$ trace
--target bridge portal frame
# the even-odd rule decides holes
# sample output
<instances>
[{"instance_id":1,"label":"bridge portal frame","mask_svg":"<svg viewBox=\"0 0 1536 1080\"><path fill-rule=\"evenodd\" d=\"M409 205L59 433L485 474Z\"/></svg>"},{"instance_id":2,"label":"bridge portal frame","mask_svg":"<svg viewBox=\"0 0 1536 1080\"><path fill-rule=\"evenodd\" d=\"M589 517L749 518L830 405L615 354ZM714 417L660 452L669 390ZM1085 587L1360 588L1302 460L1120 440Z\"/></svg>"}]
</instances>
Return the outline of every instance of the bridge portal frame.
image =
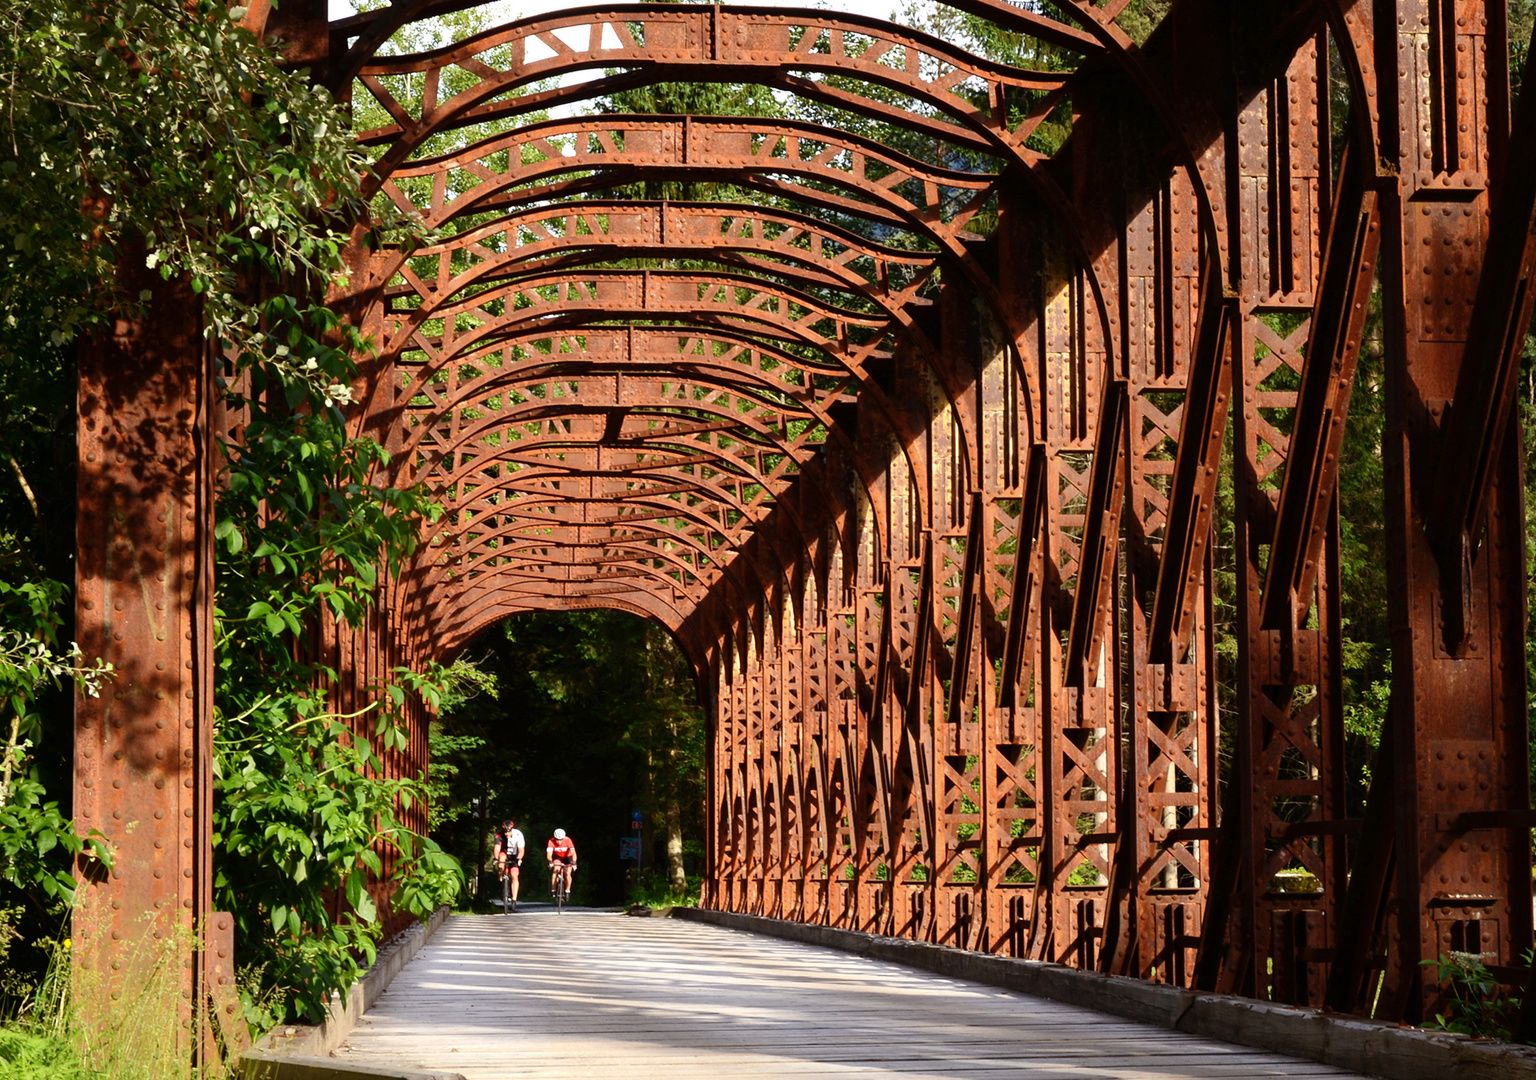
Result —
<instances>
[{"instance_id":1,"label":"bridge portal frame","mask_svg":"<svg viewBox=\"0 0 1536 1080\"><path fill-rule=\"evenodd\" d=\"M834 438L747 516L752 527L731 537L690 508L711 565L674 590L660 565L526 588L527 560L482 578L473 616L437 631L438 549L386 586L378 617L331 640L343 670L453 652L479 627L514 611L619 607L663 621L693 661L711 711L708 905L1032 957L1165 982L1419 1021L1440 1001L1420 962L1452 950L1489 953L1508 981L1532 939L1521 464L1511 402L1536 261L1536 102L1510 128L1505 11L1496 0L1277 0L1236 11L1213 0L1181 0L1139 48L1116 23L1127 4L1064 0L1061 21L988 0L954 4L1082 55L1078 73L1057 77L955 63L950 85L911 59L946 56L944 43L826 13L612 7L527 23L453 52L376 61L377 48L405 22L465 5L409 2L332 26L304 5L246 15L336 87L422 71L419 101L392 99L378 181L390 185L435 134L540 108L565 91L507 95L528 80L623 61L609 88L684 77L755 78L893 122L877 99L809 76L853 74L935 107L910 126L1008 165L984 184L1000 223L985 242L939 211L931 173L921 201L849 172L840 210L929 235L946 277L927 311L904 310L861 358L859 400L834 404ZM124 672L108 701L77 703L76 811L118 846L118 870L81 865L80 966L92 969L141 912L210 936L214 949L186 956L183 996L189 1016L222 975L208 889L212 403L192 302L155 285L155 315L180 331L152 340L140 326L118 326L82 364L79 636ZM1382 289L1388 420L1384 443L1394 659L1391 708L1365 822L1350 821L1343 799L1338 452L1373 283ZM1230 783L1220 790L1211 542L1224 433L1234 428L1238 683ZM803 200L752 156L753 124L736 123L738 138L640 162L661 174L696 167ZM589 47L503 73L479 54L582 23ZM367 328L390 323L381 300L404 260L366 259L350 309ZM596 294L565 334L648 320L657 313ZM1050 160L1027 149L1033 127L1070 96L1072 139ZM636 162L590 157L591 180L538 191L565 196L636 179ZM473 92L438 102L438 75L453 64L484 76ZM1315 890L1281 892L1276 874L1294 862L1310 870ZM102 469L114 454L144 490L110 490ZM1348 123L1333 123L1333 56L1347 83ZM592 277L601 248L556 270L568 284ZM760 321L750 329L769 348L800 347ZM754 274L771 290L774 275L751 259L715 274ZM1022 124L1010 127L1009 100L1039 92ZM117 370L146 373L140 384L98 393ZM984 107L953 92L966 77L985 85ZM619 503L592 485L568 507ZM828 160L789 155L778 165L823 170ZM425 763L424 735L394 767ZM400 404L375 400L361 429Z\"/></svg>"}]
</instances>

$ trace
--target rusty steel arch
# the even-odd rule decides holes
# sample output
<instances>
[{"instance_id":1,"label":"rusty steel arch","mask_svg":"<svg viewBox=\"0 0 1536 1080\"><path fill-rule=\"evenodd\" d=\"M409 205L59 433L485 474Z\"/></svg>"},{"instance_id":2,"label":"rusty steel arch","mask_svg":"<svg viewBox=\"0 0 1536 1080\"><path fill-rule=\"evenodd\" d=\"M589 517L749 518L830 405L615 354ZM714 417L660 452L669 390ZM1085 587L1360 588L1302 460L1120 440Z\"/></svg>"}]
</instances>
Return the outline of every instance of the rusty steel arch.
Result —
<instances>
[{"instance_id":1,"label":"rusty steel arch","mask_svg":"<svg viewBox=\"0 0 1536 1080\"><path fill-rule=\"evenodd\" d=\"M709 118L669 120L595 117L581 122L553 121L504 138L492 138L473 148L475 154L506 160L499 174L482 168L473 174L492 192L531 178L575 172L592 173L587 179L533 189L514 201L476 198L473 188L449 195L444 173L461 168L461 153L396 171L383 185L403 210L420 210L397 185L397 178L434 177L424 221L439 225L465 214L501 209L516 202L575 194L588 187L607 188L622 180L626 168L636 168L636 175L673 175L700 167L688 163L688 155L737 158L734 169L743 178L756 174L744 164L752 160L775 177L749 185L777 191L791 190L782 176L807 176L872 196L880 205L873 206L821 191L793 188L796 199L863 216L879 211L888 220L927 234L990 300L997 318L1006 325L1011 317L989 277L969 251L960 225L984 202L996 179L921 166L864 140L838 137L824 128ZM946 221L936 203L942 186L980 193ZM357 287L372 292L377 282L404 270L404 254L373 267ZM922 188L922 203L895 191L897 178L901 184ZM940 367L939 372L953 396L963 392L952 373ZM576 152L567 157L553 139L574 137ZM733 170L731 160L721 160L706 171ZM811 144L821 148L812 156L801 156L796 149ZM871 168L883 174L879 182L868 182ZM699 140L715 149L688 149ZM478 266L461 277L473 281ZM530 161L529 148L536 148L540 156Z\"/></svg>"},{"instance_id":2,"label":"rusty steel arch","mask_svg":"<svg viewBox=\"0 0 1536 1080\"><path fill-rule=\"evenodd\" d=\"M794 212L758 206L627 199L532 207L458 234L445 243L420 246L411 253L412 269L436 255L440 263L469 251L485 251L472 270L437 274L431 279L413 272L412 290L428 303L483 281L514 281L523 275L584 266L591 262L630 258L663 258L683 251L747 271L753 268L800 286L817 285L860 296L910 326L908 306L915 303L938 269L939 253L882 246L852 232Z\"/></svg>"},{"instance_id":3,"label":"rusty steel arch","mask_svg":"<svg viewBox=\"0 0 1536 1080\"><path fill-rule=\"evenodd\" d=\"M350 291L331 298L380 343L351 420L396 455L379 483L425 482L453 510L383 591L379 619L334 641L338 667L451 655L492 622L524 610L626 609L666 625L694 666L710 717L707 904L1213 990L1418 1022L1442 1004L1421 963L1449 950L1481 951L1512 986L1532 937L1518 432L1509 417L1536 256L1536 103L1510 127L1506 12L1497 0L1283 0L1248 6L1180 0L1142 43L1122 28L1127 0L1062 0L1051 17L996 0L950 2L1055 50L1061 70L1031 72L986 61L909 29L828 13L690 4L594 8L521 21L416 57L385 55L387 39L410 22L472 5L404 2L331 25L283 10L261 24L343 99L377 101L391 120L359 136L377 156L372 191L442 232L412 251L359 247ZM1363 821L1345 798L1338 502L1339 442L1376 282L1393 428L1383 443L1393 627L1392 706ZM775 118L607 116L523 123L534 112L657 82L747 79L931 140L932 158L905 157L854 133ZM178 525L180 652L151 639L121 645L203 678L207 527L194 501L164 510ZM81 639L113 658L113 527L102 509L82 516ZM761 206L619 200L614 190L656 178L725 181ZM1232 629L1218 624L1213 538L1223 468L1233 486ZM82 822L111 832L116 765L89 754L76 761ZM196 348L173 334L160 352L123 342L117 364L191 373ZM98 408L82 426L82 493L89 493L115 419ZM1071 102L1071 136L1053 156L1031 148L1039 123ZM1217 638L1226 632L1237 658L1231 716L1218 710ZM170 730L198 732L199 682L176 683ZM207 790L191 773L169 812L197 822ZM138 882L131 896L198 907L200 896ZM83 889L87 912L130 894L109 880ZM114 739L107 714L81 701L82 730ZM578 86L546 80L598 67L609 73ZM614 265L688 258L703 269ZM1335 90L1350 98L1351 118L1335 123ZM194 966L190 994L218 973ZM176 394L209 394L188 374Z\"/></svg>"},{"instance_id":4,"label":"rusty steel arch","mask_svg":"<svg viewBox=\"0 0 1536 1080\"><path fill-rule=\"evenodd\" d=\"M671 317L699 327L694 333L720 328L727 332L759 332L824 354L839 368L860 379L866 396L899 434L905 447L919 438L906 411L894 407L864 369L871 360L883 360L889 324L873 316L828 307L812 297L746 275L673 271L618 271L601 269L575 275L570 271L528 278L506 288L513 295L510 303L495 289L447 310L456 325L494 300L502 301L502 314L490 315L464 333L454 334L459 348L485 339L496 345L495 332L522 338L578 333L596 319ZM415 326L431 317L444 317L434 309L413 309L398 316L386 315L382 322L386 338L385 356L397 354L413 339L427 355L446 359L453 351L417 334ZM375 395L368 400L371 416L397 417L402 406ZM402 394L391 381L375 380L376 393ZM423 372L430 377L439 371L435 360ZM864 330L865 342L854 341L853 330ZM921 460L912 460L914 473L922 467Z\"/></svg>"}]
</instances>

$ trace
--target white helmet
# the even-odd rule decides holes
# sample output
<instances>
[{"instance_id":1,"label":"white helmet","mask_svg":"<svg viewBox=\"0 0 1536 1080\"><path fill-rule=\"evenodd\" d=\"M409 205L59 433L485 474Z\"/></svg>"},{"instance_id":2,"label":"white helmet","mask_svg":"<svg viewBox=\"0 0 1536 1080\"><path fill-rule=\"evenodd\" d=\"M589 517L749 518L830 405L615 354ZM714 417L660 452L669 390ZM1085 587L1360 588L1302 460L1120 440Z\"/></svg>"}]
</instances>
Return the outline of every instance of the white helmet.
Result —
<instances>
[{"instance_id":1,"label":"white helmet","mask_svg":"<svg viewBox=\"0 0 1536 1080\"><path fill-rule=\"evenodd\" d=\"M565 830L558 828L554 830L554 839L564 839L566 836Z\"/></svg>"}]
</instances>

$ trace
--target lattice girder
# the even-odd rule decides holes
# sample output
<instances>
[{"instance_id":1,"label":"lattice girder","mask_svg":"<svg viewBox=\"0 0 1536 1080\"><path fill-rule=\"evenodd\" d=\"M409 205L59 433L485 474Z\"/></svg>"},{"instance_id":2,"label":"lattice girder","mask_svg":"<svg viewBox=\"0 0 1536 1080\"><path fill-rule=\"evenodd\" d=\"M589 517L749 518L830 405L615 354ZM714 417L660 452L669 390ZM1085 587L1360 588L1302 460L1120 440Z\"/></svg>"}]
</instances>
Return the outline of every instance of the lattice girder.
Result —
<instances>
[{"instance_id":1,"label":"lattice girder","mask_svg":"<svg viewBox=\"0 0 1536 1080\"><path fill-rule=\"evenodd\" d=\"M475 226L436 244L421 245L410 254L407 283L384 290L387 297L413 292L429 307L467 287L623 258L680 258L735 259L739 269L755 268L796 285L829 287L864 297L910 327L912 309L924 305L918 294L932 282L940 254L883 246L859 235L793 211L745 204L584 200L575 205L537 206Z\"/></svg>"}]
</instances>

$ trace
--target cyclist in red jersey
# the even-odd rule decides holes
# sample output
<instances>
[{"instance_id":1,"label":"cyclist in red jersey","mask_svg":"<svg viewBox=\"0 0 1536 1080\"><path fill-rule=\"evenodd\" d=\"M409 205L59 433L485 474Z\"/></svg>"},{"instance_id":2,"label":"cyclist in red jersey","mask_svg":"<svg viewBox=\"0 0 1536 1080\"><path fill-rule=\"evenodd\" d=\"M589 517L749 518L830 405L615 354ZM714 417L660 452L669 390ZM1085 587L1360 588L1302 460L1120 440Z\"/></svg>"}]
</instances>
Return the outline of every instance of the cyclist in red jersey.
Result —
<instances>
[{"instance_id":1,"label":"cyclist in red jersey","mask_svg":"<svg viewBox=\"0 0 1536 1080\"><path fill-rule=\"evenodd\" d=\"M546 846L546 857L551 869L551 893L555 893L563 877L564 891L568 897L571 889L572 875L576 869L577 857L575 845L562 829L557 828Z\"/></svg>"}]
</instances>

